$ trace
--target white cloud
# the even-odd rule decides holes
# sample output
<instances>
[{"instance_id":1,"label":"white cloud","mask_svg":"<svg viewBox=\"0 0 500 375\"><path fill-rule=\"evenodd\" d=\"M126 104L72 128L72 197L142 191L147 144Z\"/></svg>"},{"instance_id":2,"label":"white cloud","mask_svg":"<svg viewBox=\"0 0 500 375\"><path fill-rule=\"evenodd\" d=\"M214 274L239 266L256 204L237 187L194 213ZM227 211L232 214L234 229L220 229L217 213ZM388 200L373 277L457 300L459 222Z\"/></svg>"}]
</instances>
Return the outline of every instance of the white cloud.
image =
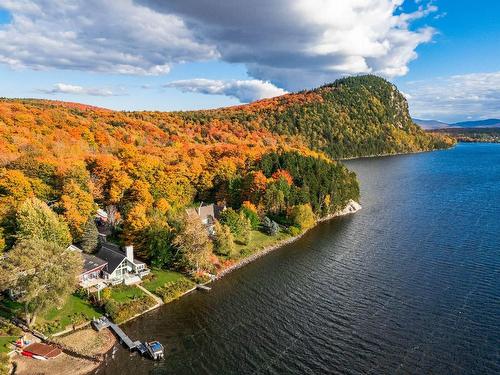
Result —
<instances>
[{"instance_id":1,"label":"white cloud","mask_svg":"<svg viewBox=\"0 0 500 375\"><path fill-rule=\"evenodd\" d=\"M478 119L493 118L500 118L500 71L488 73L476 73L437 78L410 82L404 85L404 91L409 94L410 111L414 117L452 122L460 121L471 116Z\"/></svg>"},{"instance_id":2,"label":"white cloud","mask_svg":"<svg viewBox=\"0 0 500 375\"><path fill-rule=\"evenodd\" d=\"M216 95L224 95L236 98L241 102L251 102L259 99L272 97L282 95L287 92L282 89L278 88L271 83L258 80L231 80L227 81L203 79L192 79L188 80L181 80L168 83L164 86L176 88L184 92L189 92Z\"/></svg>"},{"instance_id":3,"label":"white cloud","mask_svg":"<svg viewBox=\"0 0 500 375\"><path fill-rule=\"evenodd\" d=\"M327 0L233 0L229 2L214 0L136 0L158 11L179 16L184 20L194 34L207 43L216 45L222 60L245 64L250 75L258 79L268 81L292 91L319 85L347 74L362 73L373 73L391 77L403 75L408 72L408 63L417 57L415 50L418 45L430 41L434 33L433 28L425 27L415 31L410 28L413 21L427 16L438 9L433 4L421 5L415 12L405 13L400 10L403 0L345 0L341 1Z\"/></svg>"},{"instance_id":4,"label":"white cloud","mask_svg":"<svg viewBox=\"0 0 500 375\"><path fill-rule=\"evenodd\" d=\"M391 77L407 74L409 62L417 56L415 50L418 45L430 41L434 33L433 28L411 29L412 22L438 10L431 3L421 4L415 12L405 13L400 9L404 0L233 0L229 1L211 0L124 0L116 1L94 0L0 0L0 7L12 12L12 23L0 27L0 62L15 67L28 67L36 69L55 68L131 74L167 74L173 64L219 58L224 61L244 64L252 77L292 91L319 85L347 74L360 73L373 73Z\"/></svg>"},{"instance_id":5,"label":"white cloud","mask_svg":"<svg viewBox=\"0 0 500 375\"><path fill-rule=\"evenodd\" d=\"M52 88L48 89L40 89L41 92L48 94L70 94L79 95L102 96L112 96L125 95L125 92L122 90L118 90L118 91L107 88L99 88L83 87L81 86L62 83L56 83Z\"/></svg>"},{"instance_id":6,"label":"white cloud","mask_svg":"<svg viewBox=\"0 0 500 375\"><path fill-rule=\"evenodd\" d=\"M110 1L92 0L55 1L51 0L0 0L0 7L10 12L12 16L12 23L0 26L0 62L15 68L28 67L34 69L54 68L125 74L163 74L168 73L172 64L195 60L211 59L217 56L215 48L207 43L199 43L179 16L159 13L147 7L138 5L131 0Z\"/></svg>"}]
</instances>

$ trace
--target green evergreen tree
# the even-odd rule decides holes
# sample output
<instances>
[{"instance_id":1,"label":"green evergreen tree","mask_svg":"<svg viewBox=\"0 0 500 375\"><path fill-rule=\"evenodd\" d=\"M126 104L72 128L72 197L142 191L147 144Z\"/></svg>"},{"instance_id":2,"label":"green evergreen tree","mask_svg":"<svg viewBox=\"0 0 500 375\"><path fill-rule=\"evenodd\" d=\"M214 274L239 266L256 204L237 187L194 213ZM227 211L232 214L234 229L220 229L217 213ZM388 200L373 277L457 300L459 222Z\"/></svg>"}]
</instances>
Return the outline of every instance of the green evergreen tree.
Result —
<instances>
[{"instance_id":1,"label":"green evergreen tree","mask_svg":"<svg viewBox=\"0 0 500 375\"><path fill-rule=\"evenodd\" d=\"M85 225L83 229L82 238L80 242L80 245L83 251L87 253L93 253L97 250L98 244L98 239L99 233L96 225L94 219L89 219Z\"/></svg>"}]
</instances>

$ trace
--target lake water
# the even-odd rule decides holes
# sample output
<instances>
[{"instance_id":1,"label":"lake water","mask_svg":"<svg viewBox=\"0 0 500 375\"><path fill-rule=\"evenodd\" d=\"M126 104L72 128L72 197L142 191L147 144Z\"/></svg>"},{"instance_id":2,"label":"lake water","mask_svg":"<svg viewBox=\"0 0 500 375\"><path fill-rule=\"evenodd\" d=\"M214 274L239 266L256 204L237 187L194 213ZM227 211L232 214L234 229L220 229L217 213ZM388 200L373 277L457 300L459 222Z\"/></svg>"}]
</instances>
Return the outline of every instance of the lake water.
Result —
<instances>
[{"instance_id":1,"label":"lake water","mask_svg":"<svg viewBox=\"0 0 500 375\"><path fill-rule=\"evenodd\" d=\"M296 242L266 256L215 283L210 293L197 292L125 325L124 330L135 340L159 339L167 348L166 360L158 363L132 355L122 348L99 370L100 374L440 374L500 374L500 144L460 144L452 150L401 156L354 160L345 163L358 174L361 184L363 210L354 215L323 223Z\"/></svg>"}]
</instances>

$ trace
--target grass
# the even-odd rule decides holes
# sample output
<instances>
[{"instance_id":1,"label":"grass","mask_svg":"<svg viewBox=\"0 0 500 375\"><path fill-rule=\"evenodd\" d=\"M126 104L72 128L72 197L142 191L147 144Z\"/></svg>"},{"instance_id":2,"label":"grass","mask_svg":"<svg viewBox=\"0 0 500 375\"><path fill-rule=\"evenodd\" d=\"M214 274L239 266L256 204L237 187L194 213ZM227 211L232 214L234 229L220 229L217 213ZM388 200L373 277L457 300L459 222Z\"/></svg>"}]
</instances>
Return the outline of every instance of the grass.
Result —
<instances>
[{"instance_id":1,"label":"grass","mask_svg":"<svg viewBox=\"0 0 500 375\"><path fill-rule=\"evenodd\" d=\"M74 295L70 295L61 309L53 308L40 316L37 323L50 322L58 321L61 327L61 330L65 328L69 325L77 322L80 323L87 320L91 320L92 318L101 316L102 312L97 309L89 302Z\"/></svg>"},{"instance_id":2,"label":"grass","mask_svg":"<svg viewBox=\"0 0 500 375\"><path fill-rule=\"evenodd\" d=\"M149 291L153 293L160 287L164 286L168 282L174 282L187 278L180 273L173 271L163 270L159 269L155 269L151 271L151 276L149 276L147 280L143 281L142 286Z\"/></svg>"},{"instance_id":3,"label":"grass","mask_svg":"<svg viewBox=\"0 0 500 375\"><path fill-rule=\"evenodd\" d=\"M9 344L14 343L18 337L14 336L0 336L0 353L7 353L11 351L13 349L9 348Z\"/></svg>"},{"instance_id":4,"label":"grass","mask_svg":"<svg viewBox=\"0 0 500 375\"><path fill-rule=\"evenodd\" d=\"M240 255L239 258L244 258L256 252L260 251L269 246L271 246L281 241L290 237L289 233L280 232L274 236L270 236L264 233L257 230L253 230L249 244L245 245L236 242L236 248Z\"/></svg>"},{"instance_id":5,"label":"grass","mask_svg":"<svg viewBox=\"0 0 500 375\"><path fill-rule=\"evenodd\" d=\"M111 299L115 300L115 301L120 303L124 302L128 302L129 300L144 296L144 292L135 286L129 286L122 285L111 288Z\"/></svg>"}]
</instances>

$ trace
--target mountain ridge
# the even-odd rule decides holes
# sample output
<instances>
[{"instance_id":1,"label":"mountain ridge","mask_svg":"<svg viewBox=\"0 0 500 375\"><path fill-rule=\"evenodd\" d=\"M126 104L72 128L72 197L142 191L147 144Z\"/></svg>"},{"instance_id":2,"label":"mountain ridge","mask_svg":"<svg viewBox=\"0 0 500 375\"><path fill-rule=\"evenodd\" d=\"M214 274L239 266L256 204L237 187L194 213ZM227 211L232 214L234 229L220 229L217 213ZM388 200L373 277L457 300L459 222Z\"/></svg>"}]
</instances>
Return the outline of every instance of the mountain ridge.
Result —
<instances>
[{"instance_id":1,"label":"mountain ridge","mask_svg":"<svg viewBox=\"0 0 500 375\"><path fill-rule=\"evenodd\" d=\"M424 129L429 130L451 128L465 128L463 129L472 128L493 128L500 127L500 119L491 118L491 119L480 120L476 120L464 121L452 123L447 123L437 120L427 120L415 118L412 118L413 121Z\"/></svg>"}]
</instances>

